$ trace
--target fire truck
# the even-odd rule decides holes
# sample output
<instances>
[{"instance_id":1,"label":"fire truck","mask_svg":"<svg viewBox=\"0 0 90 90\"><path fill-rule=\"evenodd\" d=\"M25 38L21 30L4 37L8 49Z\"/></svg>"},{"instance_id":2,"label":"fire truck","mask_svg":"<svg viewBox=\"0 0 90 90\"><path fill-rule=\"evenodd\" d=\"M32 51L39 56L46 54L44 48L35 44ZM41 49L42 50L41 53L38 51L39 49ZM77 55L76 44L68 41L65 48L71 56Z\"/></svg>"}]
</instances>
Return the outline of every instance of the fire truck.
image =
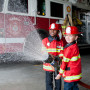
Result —
<instances>
[{"instance_id":1,"label":"fire truck","mask_svg":"<svg viewBox=\"0 0 90 90\"><path fill-rule=\"evenodd\" d=\"M65 3L65 1L55 0L17 0L1 0L0 3L0 52L1 54L6 53L19 52L23 52L23 48L24 42L26 38L32 29L33 25L36 28L39 33L43 35L47 35L48 29L50 24L53 23L58 22L62 24L63 21L67 13L71 14L71 10L72 8L70 3Z\"/></svg>"},{"instance_id":2,"label":"fire truck","mask_svg":"<svg viewBox=\"0 0 90 90\"><path fill-rule=\"evenodd\" d=\"M59 24L63 24L63 22L67 14L71 15L72 17L72 2L71 2L68 0L0 0L0 54L16 52L23 52L23 46L26 38L32 29L32 27L33 25L40 34L44 39L44 34L46 38L47 34L48 36L48 28L51 23L55 23L55 22ZM86 14L87 13L83 14L85 16L85 19L82 18L83 23L88 25L84 25L83 28L85 26L89 27L83 32L85 32L84 36L86 36L79 41L83 41L79 44L82 46L82 45L89 45L90 43L90 32L89 28L90 22L90 17L88 14L88 18ZM80 14L82 17L81 13ZM87 20L86 18L87 17Z\"/></svg>"}]
</instances>

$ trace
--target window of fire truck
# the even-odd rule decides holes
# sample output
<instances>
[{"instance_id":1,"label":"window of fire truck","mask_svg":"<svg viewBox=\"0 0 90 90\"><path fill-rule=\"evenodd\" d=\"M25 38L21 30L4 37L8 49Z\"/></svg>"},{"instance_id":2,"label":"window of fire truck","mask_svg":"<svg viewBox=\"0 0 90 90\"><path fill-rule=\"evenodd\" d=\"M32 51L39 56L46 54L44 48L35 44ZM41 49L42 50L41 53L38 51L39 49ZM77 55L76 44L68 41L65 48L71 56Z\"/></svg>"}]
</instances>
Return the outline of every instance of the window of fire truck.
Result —
<instances>
[{"instance_id":1,"label":"window of fire truck","mask_svg":"<svg viewBox=\"0 0 90 90\"><path fill-rule=\"evenodd\" d=\"M50 12L51 10L51 15L52 17L56 17L63 18L63 4L52 2L50 2L50 10L51 8Z\"/></svg>"},{"instance_id":2,"label":"window of fire truck","mask_svg":"<svg viewBox=\"0 0 90 90\"><path fill-rule=\"evenodd\" d=\"M3 8L4 0L0 0L0 12L2 12Z\"/></svg>"},{"instance_id":3,"label":"window of fire truck","mask_svg":"<svg viewBox=\"0 0 90 90\"><path fill-rule=\"evenodd\" d=\"M19 12L24 13L28 13L28 0L9 0L8 7L8 11Z\"/></svg>"},{"instance_id":4,"label":"window of fire truck","mask_svg":"<svg viewBox=\"0 0 90 90\"><path fill-rule=\"evenodd\" d=\"M40 15L44 15L42 16L46 15L45 10L46 9L45 6L45 0L37 0L37 14Z\"/></svg>"}]
</instances>

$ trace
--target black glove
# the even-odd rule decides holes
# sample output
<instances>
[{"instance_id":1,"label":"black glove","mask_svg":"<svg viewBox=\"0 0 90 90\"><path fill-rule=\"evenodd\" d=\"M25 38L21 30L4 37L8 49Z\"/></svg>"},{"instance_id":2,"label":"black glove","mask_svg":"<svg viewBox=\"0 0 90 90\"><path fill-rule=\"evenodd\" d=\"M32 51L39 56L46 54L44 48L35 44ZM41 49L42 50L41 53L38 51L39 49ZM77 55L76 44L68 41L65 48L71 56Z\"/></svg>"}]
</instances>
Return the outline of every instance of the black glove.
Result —
<instances>
[{"instance_id":1,"label":"black glove","mask_svg":"<svg viewBox=\"0 0 90 90\"><path fill-rule=\"evenodd\" d=\"M60 61L60 60L59 56L55 56L55 61Z\"/></svg>"}]
</instances>

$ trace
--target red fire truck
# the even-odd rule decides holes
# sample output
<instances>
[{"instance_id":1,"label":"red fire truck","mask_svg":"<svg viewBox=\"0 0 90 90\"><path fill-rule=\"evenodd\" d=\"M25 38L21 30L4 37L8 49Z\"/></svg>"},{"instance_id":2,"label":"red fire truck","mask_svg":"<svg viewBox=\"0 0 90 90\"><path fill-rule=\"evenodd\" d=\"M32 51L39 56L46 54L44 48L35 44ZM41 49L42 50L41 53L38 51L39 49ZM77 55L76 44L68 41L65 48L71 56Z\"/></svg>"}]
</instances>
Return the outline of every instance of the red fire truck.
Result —
<instances>
[{"instance_id":1,"label":"red fire truck","mask_svg":"<svg viewBox=\"0 0 90 90\"><path fill-rule=\"evenodd\" d=\"M45 34L43 35L47 34L48 28L51 23L55 22L59 22L61 25L66 15L67 14L71 14L72 8L70 3L65 3L65 1L55 0L17 0L1 0L0 3L0 51L1 55L3 53L18 52L22 52L23 51L23 47L25 39L31 31L33 24L35 27L39 32L40 33Z\"/></svg>"},{"instance_id":2,"label":"red fire truck","mask_svg":"<svg viewBox=\"0 0 90 90\"><path fill-rule=\"evenodd\" d=\"M72 3L67 0L0 0L0 54L6 53L17 52L23 52L23 48L24 42L26 38L32 29L32 26L34 26L40 34L47 35L49 25L54 22L61 24L63 24L63 22L67 14L71 15L72 17ZM88 38L90 37L89 32L90 34L90 31L87 30L88 34L85 34ZM90 45L90 39L88 39L87 41L87 45L89 43ZM89 26L89 23L88 24Z\"/></svg>"}]
</instances>

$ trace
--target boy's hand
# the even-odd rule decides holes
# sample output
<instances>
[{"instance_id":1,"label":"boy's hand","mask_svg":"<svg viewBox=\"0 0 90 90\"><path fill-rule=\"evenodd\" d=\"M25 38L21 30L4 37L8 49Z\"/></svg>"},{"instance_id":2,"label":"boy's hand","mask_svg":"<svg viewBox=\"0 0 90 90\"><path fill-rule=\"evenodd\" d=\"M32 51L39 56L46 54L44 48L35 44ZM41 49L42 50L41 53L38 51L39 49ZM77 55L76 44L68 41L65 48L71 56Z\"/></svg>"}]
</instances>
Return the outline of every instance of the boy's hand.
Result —
<instances>
[{"instance_id":1,"label":"boy's hand","mask_svg":"<svg viewBox=\"0 0 90 90\"><path fill-rule=\"evenodd\" d=\"M59 74L54 78L57 80L61 78L61 75Z\"/></svg>"}]
</instances>

